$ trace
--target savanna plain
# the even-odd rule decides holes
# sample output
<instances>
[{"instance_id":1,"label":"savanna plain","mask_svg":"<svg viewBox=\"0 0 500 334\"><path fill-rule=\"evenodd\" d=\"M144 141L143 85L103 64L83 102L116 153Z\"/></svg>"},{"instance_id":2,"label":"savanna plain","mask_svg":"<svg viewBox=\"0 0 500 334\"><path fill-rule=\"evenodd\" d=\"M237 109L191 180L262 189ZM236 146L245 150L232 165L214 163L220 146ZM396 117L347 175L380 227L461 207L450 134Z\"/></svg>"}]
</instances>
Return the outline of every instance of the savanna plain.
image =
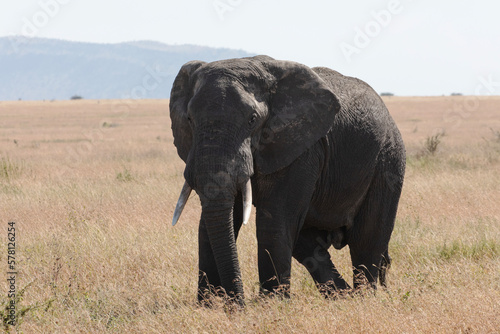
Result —
<instances>
[{"instance_id":1,"label":"savanna plain","mask_svg":"<svg viewBox=\"0 0 500 334\"><path fill-rule=\"evenodd\" d=\"M292 272L292 299L259 299L255 226L254 218L240 232L238 247L247 305L243 311L234 311L219 303L211 309L199 307L196 300L198 248L197 233L200 208L198 196L192 195L178 224L171 227L172 214L183 182L184 164L177 155L171 132L167 100L109 101L0 102L0 301L1 331L31 333L280 333L498 333L500 326L500 97L384 97L386 104L401 130L407 149L407 171L395 227L389 247L393 262L388 274L388 288L335 300L323 300L305 268L294 261ZM17 327L8 326L7 231L9 221L16 224L17 307ZM340 251L330 249L333 261L348 281L353 281L347 247Z\"/></svg>"}]
</instances>

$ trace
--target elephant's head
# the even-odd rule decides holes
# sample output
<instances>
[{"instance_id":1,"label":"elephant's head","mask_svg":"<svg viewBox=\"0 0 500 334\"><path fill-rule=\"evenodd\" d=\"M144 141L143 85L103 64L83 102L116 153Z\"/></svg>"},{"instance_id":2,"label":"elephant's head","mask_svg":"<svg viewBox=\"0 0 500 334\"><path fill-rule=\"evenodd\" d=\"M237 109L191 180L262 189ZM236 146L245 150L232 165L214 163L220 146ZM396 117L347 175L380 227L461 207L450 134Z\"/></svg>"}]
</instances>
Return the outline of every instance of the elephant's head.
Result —
<instances>
[{"instance_id":1,"label":"elephant's head","mask_svg":"<svg viewBox=\"0 0 500 334\"><path fill-rule=\"evenodd\" d=\"M199 194L202 206L202 220L206 226L208 237L215 259L222 287L229 293L242 296L242 287L232 219L232 212L237 192L243 193L244 211L244 221L248 220L252 202L250 179L255 173L269 174L288 166L306 150L327 133L339 108L338 100L326 83L312 69L297 63L276 60L263 56L207 63L194 61L184 64L176 78L171 92L170 113L175 144L179 155L186 164L184 175L186 181L174 215L174 225L192 188Z\"/></svg>"}]
</instances>

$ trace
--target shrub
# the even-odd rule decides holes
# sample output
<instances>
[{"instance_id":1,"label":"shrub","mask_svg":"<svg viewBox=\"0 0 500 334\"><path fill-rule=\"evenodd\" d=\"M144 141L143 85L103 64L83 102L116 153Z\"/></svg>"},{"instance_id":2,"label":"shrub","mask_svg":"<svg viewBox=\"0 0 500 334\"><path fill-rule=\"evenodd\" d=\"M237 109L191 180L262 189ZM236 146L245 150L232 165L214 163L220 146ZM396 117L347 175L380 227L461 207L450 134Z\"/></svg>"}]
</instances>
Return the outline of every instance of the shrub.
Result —
<instances>
[{"instance_id":1,"label":"shrub","mask_svg":"<svg viewBox=\"0 0 500 334\"><path fill-rule=\"evenodd\" d=\"M492 132L495 138L495 141L499 143L500 143L500 130L496 130L492 128L489 129L492 131Z\"/></svg>"},{"instance_id":2,"label":"shrub","mask_svg":"<svg viewBox=\"0 0 500 334\"><path fill-rule=\"evenodd\" d=\"M432 154L430 155L434 155L436 152L440 143L441 143L441 137L444 136L440 133L437 134L432 136L427 137L424 145L426 152Z\"/></svg>"},{"instance_id":3,"label":"shrub","mask_svg":"<svg viewBox=\"0 0 500 334\"><path fill-rule=\"evenodd\" d=\"M116 178L118 181L125 182L129 182L134 180L134 178L130 172L127 168L123 168L125 169L121 172L117 173Z\"/></svg>"},{"instance_id":4,"label":"shrub","mask_svg":"<svg viewBox=\"0 0 500 334\"><path fill-rule=\"evenodd\" d=\"M114 128L118 126L117 124L104 121L101 125L103 128Z\"/></svg>"}]
</instances>

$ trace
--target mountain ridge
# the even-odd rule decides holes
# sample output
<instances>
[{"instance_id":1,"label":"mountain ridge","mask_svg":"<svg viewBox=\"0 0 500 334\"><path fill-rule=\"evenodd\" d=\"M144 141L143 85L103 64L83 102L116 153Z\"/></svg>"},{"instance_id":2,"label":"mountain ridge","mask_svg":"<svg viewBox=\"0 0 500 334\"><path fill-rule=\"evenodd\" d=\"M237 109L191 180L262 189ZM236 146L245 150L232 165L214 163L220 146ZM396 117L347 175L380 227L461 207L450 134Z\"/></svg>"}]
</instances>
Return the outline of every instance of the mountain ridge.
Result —
<instances>
[{"instance_id":1,"label":"mountain ridge","mask_svg":"<svg viewBox=\"0 0 500 334\"><path fill-rule=\"evenodd\" d=\"M0 100L65 100L77 95L87 99L168 98L173 81L181 66L188 61L196 59L208 62L223 59L244 57L254 55L245 51L225 48L215 48L189 44L171 45L158 42L145 40L116 43L101 43L77 42L54 39L17 37L0 37Z\"/></svg>"}]
</instances>

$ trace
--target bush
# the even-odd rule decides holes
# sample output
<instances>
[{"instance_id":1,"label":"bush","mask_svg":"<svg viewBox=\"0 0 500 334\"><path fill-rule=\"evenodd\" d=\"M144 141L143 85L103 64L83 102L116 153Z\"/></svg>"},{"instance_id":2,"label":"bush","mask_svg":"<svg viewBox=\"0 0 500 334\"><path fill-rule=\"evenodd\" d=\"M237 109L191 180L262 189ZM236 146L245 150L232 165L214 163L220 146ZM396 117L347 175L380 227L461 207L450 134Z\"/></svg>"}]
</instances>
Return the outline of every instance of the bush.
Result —
<instances>
[{"instance_id":1,"label":"bush","mask_svg":"<svg viewBox=\"0 0 500 334\"><path fill-rule=\"evenodd\" d=\"M390 92L383 92L379 95L382 96L394 96L394 94Z\"/></svg>"},{"instance_id":2,"label":"bush","mask_svg":"<svg viewBox=\"0 0 500 334\"><path fill-rule=\"evenodd\" d=\"M134 178L131 173L127 168L123 168L125 169L121 172L117 173L116 178L116 180L123 182L129 182L134 180Z\"/></svg>"},{"instance_id":3,"label":"bush","mask_svg":"<svg viewBox=\"0 0 500 334\"><path fill-rule=\"evenodd\" d=\"M437 135L427 137L424 146L426 151L432 155L434 155L436 152L440 143L441 143L441 137L444 135L440 133L436 134Z\"/></svg>"},{"instance_id":4,"label":"bush","mask_svg":"<svg viewBox=\"0 0 500 334\"><path fill-rule=\"evenodd\" d=\"M83 99L83 97L79 95L74 95L69 99L74 100L79 100Z\"/></svg>"},{"instance_id":5,"label":"bush","mask_svg":"<svg viewBox=\"0 0 500 334\"><path fill-rule=\"evenodd\" d=\"M100 125L104 128L114 128L118 126L118 124L107 122L105 121Z\"/></svg>"},{"instance_id":6,"label":"bush","mask_svg":"<svg viewBox=\"0 0 500 334\"><path fill-rule=\"evenodd\" d=\"M495 141L499 143L500 143L500 130L496 130L492 128L489 129L492 131L492 132L495 138Z\"/></svg>"}]
</instances>

